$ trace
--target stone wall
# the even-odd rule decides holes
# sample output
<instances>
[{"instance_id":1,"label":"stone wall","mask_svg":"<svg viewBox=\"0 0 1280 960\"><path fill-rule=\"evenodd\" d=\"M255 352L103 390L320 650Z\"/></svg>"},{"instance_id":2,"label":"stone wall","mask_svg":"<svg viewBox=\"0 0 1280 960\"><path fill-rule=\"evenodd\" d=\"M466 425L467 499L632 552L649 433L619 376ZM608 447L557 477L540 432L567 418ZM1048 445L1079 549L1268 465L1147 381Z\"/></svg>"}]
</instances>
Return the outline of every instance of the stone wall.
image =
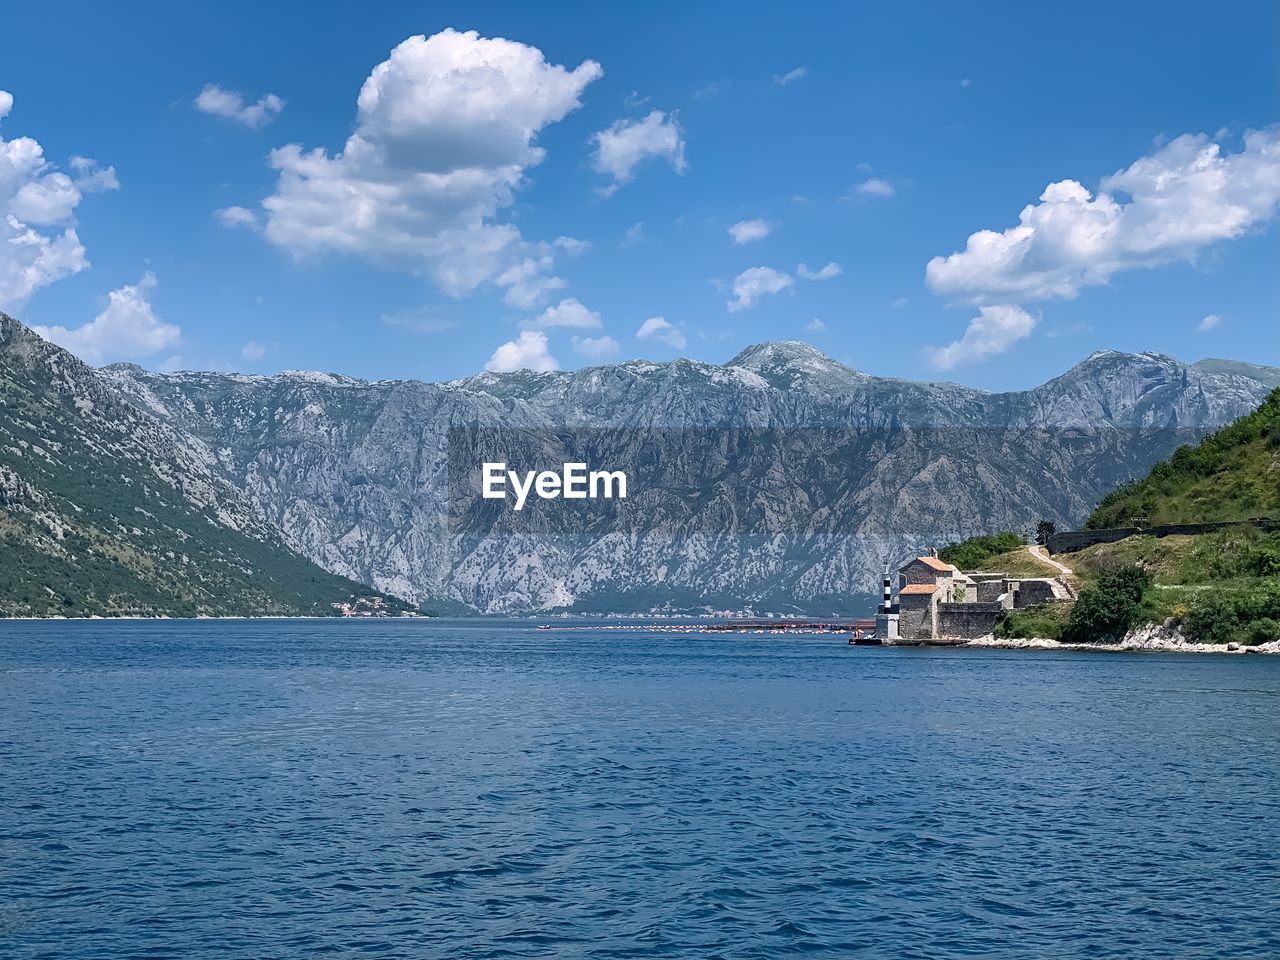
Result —
<instances>
[{"instance_id":1,"label":"stone wall","mask_svg":"<svg viewBox=\"0 0 1280 960\"><path fill-rule=\"evenodd\" d=\"M899 636L904 639L912 640L927 639L932 636L932 627L930 615L933 596L921 595L904 595L899 598Z\"/></svg>"},{"instance_id":2,"label":"stone wall","mask_svg":"<svg viewBox=\"0 0 1280 960\"><path fill-rule=\"evenodd\" d=\"M991 634L995 624L1004 608L1000 603L990 602L976 602L974 603L939 603L938 608L938 636L943 637L971 639Z\"/></svg>"},{"instance_id":3,"label":"stone wall","mask_svg":"<svg viewBox=\"0 0 1280 960\"><path fill-rule=\"evenodd\" d=\"M1190 524L1164 524L1145 528L1129 527L1059 532L1048 538L1046 548L1050 554L1078 551L1095 544L1115 542L1131 536L1141 534L1158 537L1173 535L1192 535L1208 533L1243 525L1251 525L1267 531L1280 530L1280 521L1268 518L1258 518L1242 521L1230 521Z\"/></svg>"},{"instance_id":4,"label":"stone wall","mask_svg":"<svg viewBox=\"0 0 1280 960\"><path fill-rule=\"evenodd\" d=\"M979 580L977 584L977 594L975 599L979 602L996 602L1006 590L1006 581L1002 576L994 579L987 579Z\"/></svg>"},{"instance_id":5,"label":"stone wall","mask_svg":"<svg viewBox=\"0 0 1280 960\"><path fill-rule=\"evenodd\" d=\"M1066 599L1064 590L1057 588L1053 580L1049 578L1034 578L1017 581L1016 606L1022 608Z\"/></svg>"}]
</instances>

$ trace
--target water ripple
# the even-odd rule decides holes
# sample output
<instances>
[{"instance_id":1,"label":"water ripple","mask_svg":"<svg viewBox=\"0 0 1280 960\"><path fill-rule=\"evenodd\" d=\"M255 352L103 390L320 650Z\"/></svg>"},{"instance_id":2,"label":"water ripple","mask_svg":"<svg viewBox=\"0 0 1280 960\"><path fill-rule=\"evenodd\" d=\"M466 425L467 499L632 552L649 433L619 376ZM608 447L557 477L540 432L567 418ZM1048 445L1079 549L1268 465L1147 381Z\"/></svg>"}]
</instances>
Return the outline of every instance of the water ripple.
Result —
<instances>
[{"instance_id":1,"label":"water ripple","mask_svg":"<svg viewBox=\"0 0 1280 960\"><path fill-rule=\"evenodd\" d=\"M1011 958L1258 957L1279 955L1280 862L1280 659L863 649L833 641L544 631L494 622L6 623L0 654L0 957L346 956L527 958L724 957Z\"/></svg>"}]
</instances>

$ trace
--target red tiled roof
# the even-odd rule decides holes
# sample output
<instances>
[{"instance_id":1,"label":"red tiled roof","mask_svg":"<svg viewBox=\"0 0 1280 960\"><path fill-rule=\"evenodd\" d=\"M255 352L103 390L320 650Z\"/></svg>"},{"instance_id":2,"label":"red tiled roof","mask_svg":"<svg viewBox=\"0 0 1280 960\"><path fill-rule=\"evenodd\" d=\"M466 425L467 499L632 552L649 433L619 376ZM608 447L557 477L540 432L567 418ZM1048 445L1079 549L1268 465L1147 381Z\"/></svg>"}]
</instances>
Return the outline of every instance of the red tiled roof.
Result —
<instances>
[{"instance_id":1,"label":"red tiled roof","mask_svg":"<svg viewBox=\"0 0 1280 960\"><path fill-rule=\"evenodd\" d=\"M956 568L952 565L946 563L935 557L929 556L924 556L916 558L937 571L954 571Z\"/></svg>"},{"instance_id":2,"label":"red tiled roof","mask_svg":"<svg viewBox=\"0 0 1280 960\"><path fill-rule=\"evenodd\" d=\"M900 595L914 595L919 594L924 595L931 594L937 590L937 584L909 584L902 587L899 591Z\"/></svg>"}]
</instances>

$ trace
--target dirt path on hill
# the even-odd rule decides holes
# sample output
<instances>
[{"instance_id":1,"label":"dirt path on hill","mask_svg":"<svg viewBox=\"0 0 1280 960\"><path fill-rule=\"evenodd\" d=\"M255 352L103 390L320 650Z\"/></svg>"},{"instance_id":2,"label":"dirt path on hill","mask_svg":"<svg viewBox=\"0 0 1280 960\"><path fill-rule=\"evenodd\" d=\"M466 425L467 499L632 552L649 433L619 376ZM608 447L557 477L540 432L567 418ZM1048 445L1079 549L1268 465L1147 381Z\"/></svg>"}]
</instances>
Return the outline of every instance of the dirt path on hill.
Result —
<instances>
[{"instance_id":1,"label":"dirt path on hill","mask_svg":"<svg viewBox=\"0 0 1280 960\"><path fill-rule=\"evenodd\" d=\"M1035 559L1045 564L1058 570L1061 575L1065 576L1074 577L1074 571L1070 568L1059 562L1052 559L1048 554L1044 547L1037 545L1028 545L1027 550Z\"/></svg>"}]
</instances>

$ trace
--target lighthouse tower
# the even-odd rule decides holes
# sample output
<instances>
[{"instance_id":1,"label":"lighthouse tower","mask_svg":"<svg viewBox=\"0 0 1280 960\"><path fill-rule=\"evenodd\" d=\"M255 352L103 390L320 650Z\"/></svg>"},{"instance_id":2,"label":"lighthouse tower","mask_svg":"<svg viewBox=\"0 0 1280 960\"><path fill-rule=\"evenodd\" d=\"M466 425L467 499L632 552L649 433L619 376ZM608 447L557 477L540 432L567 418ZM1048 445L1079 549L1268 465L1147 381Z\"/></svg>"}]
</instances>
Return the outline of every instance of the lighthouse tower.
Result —
<instances>
[{"instance_id":1,"label":"lighthouse tower","mask_svg":"<svg viewBox=\"0 0 1280 960\"><path fill-rule=\"evenodd\" d=\"M899 616L896 612L892 600L892 577L889 564L885 562L882 581L882 602L876 617L876 637L881 640L896 640L899 636Z\"/></svg>"}]
</instances>

